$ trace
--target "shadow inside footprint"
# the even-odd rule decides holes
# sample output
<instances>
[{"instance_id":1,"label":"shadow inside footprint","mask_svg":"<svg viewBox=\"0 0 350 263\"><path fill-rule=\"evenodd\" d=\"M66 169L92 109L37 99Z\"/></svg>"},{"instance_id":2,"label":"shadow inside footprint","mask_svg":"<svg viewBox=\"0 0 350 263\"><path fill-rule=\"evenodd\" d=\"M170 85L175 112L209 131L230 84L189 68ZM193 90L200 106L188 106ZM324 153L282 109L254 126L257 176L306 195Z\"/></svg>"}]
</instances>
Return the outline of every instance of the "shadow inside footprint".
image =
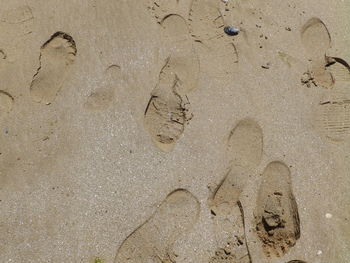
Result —
<instances>
[{"instance_id":1,"label":"shadow inside footprint","mask_svg":"<svg viewBox=\"0 0 350 263\"><path fill-rule=\"evenodd\" d=\"M300 238L300 223L297 205L293 193L289 168L283 162L272 162L266 167L262 177L262 183L259 190L256 215L256 228L258 236L261 240L264 253L269 257L273 256L280 257L287 253L291 247L295 245L297 240Z\"/></svg>"},{"instance_id":2,"label":"shadow inside footprint","mask_svg":"<svg viewBox=\"0 0 350 263\"><path fill-rule=\"evenodd\" d=\"M34 76L30 88L30 92L32 100L39 103L48 104L52 103L62 86L66 76L69 66L74 63L75 58L77 51L75 43L71 36L63 32L57 32L51 36L51 37L41 48L40 58L39 56L40 65L37 72Z\"/></svg>"},{"instance_id":3,"label":"shadow inside footprint","mask_svg":"<svg viewBox=\"0 0 350 263\"><path fill-rule=\"evenodd\" d=\"M117 253L114 263L134 263L155 262L160 263L171 262L175 262L176 255L173 253L172 248L175 241L182 235L186 234L193 226L197 220L199 215L199 202L188 190L178 189L168 195L153 215L124 240Z\"/></svg>"}]
</instances>

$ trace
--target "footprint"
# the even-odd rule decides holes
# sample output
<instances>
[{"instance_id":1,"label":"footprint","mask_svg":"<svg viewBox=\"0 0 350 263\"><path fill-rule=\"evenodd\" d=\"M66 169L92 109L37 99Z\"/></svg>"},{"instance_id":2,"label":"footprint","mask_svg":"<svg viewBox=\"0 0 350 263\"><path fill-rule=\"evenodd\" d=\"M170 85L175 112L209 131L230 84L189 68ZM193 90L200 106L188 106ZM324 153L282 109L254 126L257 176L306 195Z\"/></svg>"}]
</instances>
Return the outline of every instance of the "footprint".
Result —
<instances>
[{"instance_id":1,"label":"footprint","mask_svg":"<svg viewBox=\"0 0 350 263\"><path fill-rule=\"evenodd\" d=\"M151 0L150 7L151 10L158 23L162 23L161 22L164 18L170 14L175 14L183 17L187 19L189 13L191 2L192 1L182 0Z\"/></svg>"},{"instance_id":2,"label":"footprint","mask_svg":"<svg viewBox=\"0 0 350 263\"><path fill-rule=\"evenodd\" d=\"M350 133L350 94L349 87L347 82L343 82L341 87L340 82L337 82L337 86L331 93L324 97L323 97L316 110L315 117L315 127L318 132L323 136L332 141L337 142L342 142L349 139Z\"/></svg>"},{"instance_id":3,"label":"footprint","mask_svg":"<svg viewBox=\"0 0 350 263\"><path fill-rule=\"evenodd\" d=\"M133 263L156 262L158 263L175 262L176 256L173 252L172 249L174 242L181 236L187 233L193 226L197 220L199 215L199 202L191 193L185 190L178 189L168 195L153 215L143 224L139 227L124 240L118 251L114 263Z\"/></svg>"},{"instance_id":4,"label":"footprint","mask_svg":"<svg viewBox=\"0 0 350 263\"><path fill-rule=\"evenodd\" d=\"M334 79L331 73L327 70L327 66L329 63L328 59L326 55L327 50L331 47L331 38L328 30L324 23L318 18L310 18L306 23L301 30L301 39L308 56L308 60L311 61L311 66L309 70L303 75L302 82L309 87L313 84L315 86L320 86L326 88L332 88L334 83Z\"/></svg>"},{"instance_id":5,"label":"footprint","mask_svg":"<svg viewBox=\"0 0 350 263\"><path fill-rule=\"evenodd\" d=\"M69 68L74 62L77 51L75 43L72 37L65 33L61 32L57 32L51 36L51 37L41 48L41 53L39 58L40 66L37 72L34 76L30 88L30 92L32 100L39 103L48 104L52 103L62 86L67 74Z\"/></svg>"},{"instance_id":6,"label":"footprint","mask_svg":"<svg viewBox=\"0 0 350 263\"><path fill-rule=\"evenodd\" d=\"M0 90L0 120L7 114L12 110L14 98L8 93L4 91Z\"/></svg>"},{"instance_id":7,"label":"footprint","mask_svg":"<svg viewBox=\"0 0 350 263\"><path fill-rule=\"evenodd\" d=\"M175 74L178 80L177 91L180 94L186 94L194 90L198 87L198 83L200 68L200 64L198 56L191 39L188 26L184 18L178 15L169 15L161 22L163 38L165 39L164 45L167 50L167 55L170 59L168 64L169 70Z\"/></svg>"},{"instance_id":8,"label":"footprint","mask_svg":"<svg viewBox=\"0 0 350 263\"><path fill-rule=\"evenodd\" d=\"M108 88L98 88L88 96L87 100L85 104L85 108L92 111L99 111L108 109L109 107L112 103L114 99L114 92L112 89Z\"/></svg>"},{"instance_id":9,"label":"footprint","mask_svg":"<svg viewBox=\"0 0 350 263\"><path fill-rule=\"evenodd\" d=\"M262 245L264 253L269 257L281 257L287 253L296 243L296 242L300 237L300 225L297 204L292 191L292 185L290 171L288 167L284 163L276 161L277 162L271 162L265 169L262 176L262 183L259 190L257 203L256 222L256 227L257 233Z\"/></svg>"},{"instance_id":10,"label":"footprint","mask_svg":"<svg viewBox=\"0 0 350 263\"><path fill-rule=\"evenodd\" d=\"M332 88L320 101L315 114L315 128L323 135L327 138L333 141L338 142L344 141L350 134L350 92L347 90L350 83L350 65L344 60L340 58L326 56L326 51L331 47L331 40L330 35L324 23L319 18L311 18L303 27L301 31L302 41L307 52L311 63L311 70L305 73L301 82L309 87L314 86L322 86L328 88Z\"/></svg>"},{"instance_id":11,"label":"footprint","mask_svg":"<svg viewBox=\"0 0 350 263\"><path fill-rule=\"evenodd\" d=\"M98 88L89 95L86 102L84 106L87 110L94 111L99 111L108 109L111 105L115 99L115 93L114 86L117 80L117 77L120 77L120 66L116 65L112 64L114 65L109 66L105 72L104 81L105 79L104 87Z\"/></svg>"},{"instance_id":12,"label":"footprint","mask_svg":"<svg viewBox=\"0 0 350 263\"><path fill-rule=\"evenodd\" d=\"M227 36L224 32L224 26L232 26L225 23L222 12L220 10L220 1L202 0L193 0L190 12L189 19L190 31L192 36L197 44L198 54L203 54L200 61L211 70L215 70L215 75L231 72L234 64L238 63L238 56L236 48L233 42L233 38L231 36ZM212 69L211 64L219 65L218 69Z\"/></svg>"},{"instance_id":13,"label":"footprint","mask_svg":"<svg viewBox=\"0 0 350 263\"><path fill-rule=\"evenodd\" d=\"M196 89L198 85L199 67L199 62L189 36L187 24L181 16L175 15L168 15L161 23L166 44L165 45L169 55L160 73L157 85L153 90L149 101L145 111L144 121L146 129L151 136L157 147L166 152L172 151L177 141L183 133L186 125L192 117L190 111L190 104L186 94Z\"/></svg>"},{"instance_id":14,"label":"footprint","mask_svg":"<svg viewBox=\"0 0 350 263\"><path fill-rule=\"evenodd\" d=\"M251 259L245 234L244 211L239 199L246 183L249 169L256 167L260 163L263 145L263 139L262 128L253 120L248 118L240 121L230 134L228 144L228 153L232 160L231 169L218 187L210 201L210 206L214 219L216 239L219 247L210 261L211 263L224 262L250 263Z\"/></svg>"},{"instance_id":15,"label":"footprint","mask_svg":"<svg viewBox=\"0 0 350 263\"><path fill-rule=\"evenodd\" d=\"M176 91L179 84L179 82L176 76L172 71L168 61L166 65L161 71L157 87L153 90L145 112L144 119L145 126L152 138L156 146L166 153L172 151L177 141L184 131L186 125L191 118L189 111L190 104L186 96L182 96Z\"/></svg>"},{"instance_id":16,"label":"footprint","mask_svg":"<svg viewBox=\"0 0 350 263\"><path fill-rule=\"evenodd\" d=\"M12 9L3 11L1 17L1 22L7 23L10 24L16 24L23 23L30 20L34 19L31 8L30 7L25 5L26 6L22 6Z\"/></svg>"},{"instance_id":17,"label":"footprint","mask_svg":"<svg viewBox=\"0 0 350 263\"><path fill-rule=\"evenodd\" d=\"M228 144L229 148L229 153L232 158L233 165L244 167L255 167L260 163L262 155L263 147L263 133L261 128L257 122L249 118L247 118L240 121L235 128L231 131Z\"/></svg>"}]
</instances>

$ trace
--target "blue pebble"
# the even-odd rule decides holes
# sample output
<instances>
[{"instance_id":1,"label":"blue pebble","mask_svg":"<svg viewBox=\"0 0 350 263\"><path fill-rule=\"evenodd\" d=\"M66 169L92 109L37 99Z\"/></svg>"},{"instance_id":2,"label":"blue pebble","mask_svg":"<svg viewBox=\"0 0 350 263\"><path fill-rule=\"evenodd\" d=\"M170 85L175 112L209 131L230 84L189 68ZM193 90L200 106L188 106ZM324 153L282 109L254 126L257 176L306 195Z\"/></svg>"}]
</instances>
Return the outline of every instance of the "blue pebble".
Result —
<instances>
[{"instance_id":1,"label":"blue pebble","mask_svg":"<svg viewBox=\"0 0 350 263\"><path fill-rule=\"evenodd\" d=\"M240 29L234 27L230 27L228 26L224 28L224 32L228 35L233 36L238 35L238 34L240 31Z\"/></svg>"}]
</instances>

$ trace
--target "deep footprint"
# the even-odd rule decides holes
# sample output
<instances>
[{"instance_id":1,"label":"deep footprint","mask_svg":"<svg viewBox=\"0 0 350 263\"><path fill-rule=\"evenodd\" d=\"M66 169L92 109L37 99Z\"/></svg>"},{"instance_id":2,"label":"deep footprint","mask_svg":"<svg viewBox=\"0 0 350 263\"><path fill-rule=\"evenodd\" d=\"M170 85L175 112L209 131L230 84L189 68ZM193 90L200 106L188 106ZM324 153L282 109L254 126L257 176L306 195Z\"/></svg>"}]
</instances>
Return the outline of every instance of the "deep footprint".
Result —
<instances>
[{"instance_id":1,"label":"deep footprint","mask_svg":"<svg viewBox=\"0 0 350 263\"><path fill-rule=\"evenodd\" d=\"M250 169L255 167L260 163L263 145L263 135L262 130L258 124L253 120L248 118L240 121L230 134L228 144L228 153L232 161L230 170L215 192L210 202L210 206L214 219L216 240L219 246L214 255L209 262L214 263L224 262L227 263L250 263L251 259L247 243L245 234L244 211L239 199L242 192L245 186Z\"/></svg>"},{"instance_id":2,"label":"deep footprint","mask_svg":"<svg viewBox=\"0 0 350 263\"><path fill-rule=\"evenodd\" d=\"M187 233L193 226L198 219L199 211L199 202L192 194L185 190L179 189L169 194L153 215L142 225L126 238L118 250L114 263L133 263L156 262L162 263L171 262L175 262L176 256L173 252L172 249L174 242L181 236Z\"/></svg>"},{"instance_id":3,"label":"deep footprint","mask_svg":"<svg viewBox=\"0 0 350 263\"><path fill-rule=\"evenodd\" d=\"M296 243L296 242L300 237L300 224L297 204L292 191L292 185L290 172L288 167L283 162L272 162L266 167L262 177L262 183L259 190L256 215L256 227L257 233L262 245L264 253L269 257L281 257L287 253Z\"/></svg>"},{"instance_id":4,"label":"deep footprint","mask_svg":"<svg viewBox=\"0 0 350 263\"><path fill-rule=\"evenodd\" d=\"M52 103L63 84L70 66L74 63L77 51L75 43L72 37L65 33L61 32L56 32L41 48L41 52L39 60L41 62L37 72L34 76L30 88L30 92L32 100L39 103L48 104Z\"/></svg>"},{"instance_id":5,"label":"deep footprint","mask_svg":"<svg viewBox=\"0 0 350 263\"><path fill-rule=\"evenodd\" d=\"M313 85L328 88L332 88L334 83L334 79L331 73L327 70L327 66L329 62L326 56L326 51L330 48L331 44L331 38L328 30L324 23L320 19L316 18L310 18L306 23L301 30L301 39L308 56L308 60L311 61L311 66L309 70L304 75L302 81L305 84L309 87L313 84Z\"/></svg>"}]
</instances>

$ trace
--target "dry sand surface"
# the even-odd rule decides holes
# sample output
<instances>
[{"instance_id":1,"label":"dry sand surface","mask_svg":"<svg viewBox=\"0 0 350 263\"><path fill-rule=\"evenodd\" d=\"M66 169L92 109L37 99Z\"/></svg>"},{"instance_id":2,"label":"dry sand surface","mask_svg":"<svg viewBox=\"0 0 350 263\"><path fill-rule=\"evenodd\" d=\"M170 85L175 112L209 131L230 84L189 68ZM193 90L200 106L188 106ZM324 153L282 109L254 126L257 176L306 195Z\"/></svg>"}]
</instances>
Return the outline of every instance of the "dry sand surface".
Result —
<instances>
[{"instance_id":1,"label":"dry sand surface","mask_svg":"<svg viewBox=\"0 0 350 263\"><path fill-rule=\"evenodd\" d=\"M0 263L281 263L350 263L350 256L350 2L346 0L265 0L0 0ZM225 34L224 28L231 26L240 30L236 35Z\"/></svg>"}]
</instances>

